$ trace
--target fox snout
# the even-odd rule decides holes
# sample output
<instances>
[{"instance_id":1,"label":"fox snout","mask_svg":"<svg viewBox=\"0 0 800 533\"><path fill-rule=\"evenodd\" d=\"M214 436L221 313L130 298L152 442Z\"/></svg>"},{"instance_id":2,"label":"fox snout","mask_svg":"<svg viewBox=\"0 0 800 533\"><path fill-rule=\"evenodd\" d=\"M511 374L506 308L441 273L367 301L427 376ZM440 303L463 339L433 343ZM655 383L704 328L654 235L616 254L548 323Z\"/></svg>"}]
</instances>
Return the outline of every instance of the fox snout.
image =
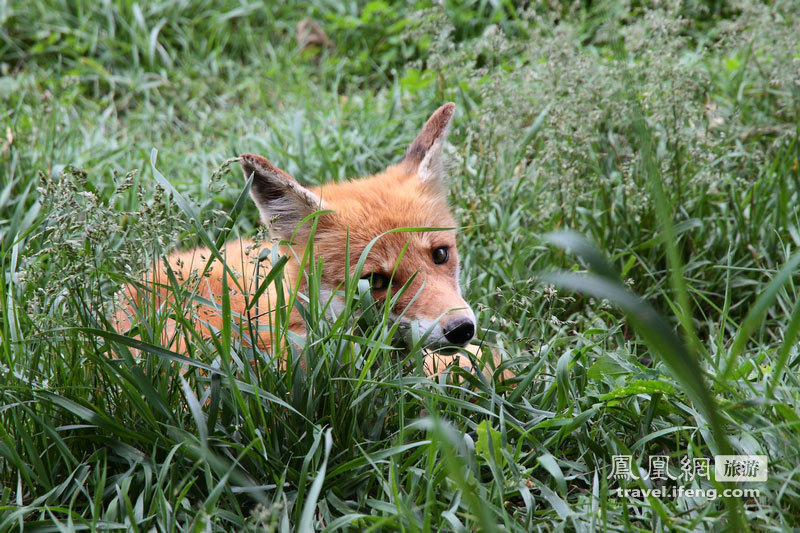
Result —
<instances>
[{"instance_id":1,"label":"fox snout","mask_svg":"<svg viewBox=\"0 0 800 533\"><path fill-rule=\"evenodd\" d=\"M462 347L467 345L475 335L476 327L476 322L474 314L468 306L446 314L435 321L422 319L418 320L420 338L425 334L429 335L423 341L423 346L428 349L439 350L449 347Z\"/></svg>"},{"instance_id":2,"label":"fox snout","mask_svg":"<svg viewBox=\"0 0 800 533\"><path fill-rule=\"evenodd\" d=\"M476 319L473 311L459 295L454 294L452 299L448 299L439 293L432 298L422 298L412 303L410 308L404 312L401 319L406 343L410 345L414 337L411 327L417 323L417 338L422 339L422 346L435 351L448 348L466 346L474 337L476 330Z\"/></svg>"}]
</instances>

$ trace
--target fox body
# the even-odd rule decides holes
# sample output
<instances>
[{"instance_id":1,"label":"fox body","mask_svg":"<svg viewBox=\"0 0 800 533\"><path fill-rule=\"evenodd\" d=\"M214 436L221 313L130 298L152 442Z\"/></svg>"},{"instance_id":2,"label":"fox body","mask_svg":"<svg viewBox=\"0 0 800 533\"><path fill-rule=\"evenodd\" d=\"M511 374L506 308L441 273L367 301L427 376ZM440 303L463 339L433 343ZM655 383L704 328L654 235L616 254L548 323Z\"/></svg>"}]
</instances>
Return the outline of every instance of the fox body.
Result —
<instances>
[{"instance_id":1,"label":"fox body","mask_svg":"<svg viewBox=\"0 0 800 533\"><path fill-rule=\"evenodd\" d=\"M361 274L370 281L374 299L381 301L401 287L410 280L409 286L390 309L390 319L399 323L398 332L408 341L415 335L411 328L416 325L419 338L427 333L426 348L430 351L425 366L430 374L455 361L467 367L467 359L457 354L449 356L436 355L445 347L464 346L473 338L476 328L475 315L462 296L459 280L459 261L456 244L456 223L447 204L447 185L442 158L442 149L456 108L452 102L436 110L400 161L374 176L316 187L305 187L261 156L250 154L240 155L240 162L246 179L253 178L250 193L273 238L294 244L284 245L283 252L290 258L284 270L288 281L293 286L302 278L298 258L302 258L312 225L300 223L313 213L320 211L313 243L315 256L323 258L320 282L323 302L330 298L334 313L343 306L342 296L335 293L343 287L346 264L353 271L367 245L381 234L366 257ZM242 275L238 279L251 286L247 292L255 292L257 250L251 241L230 241L221 250L228 266ZM172 254L167 261L180 278L188 278L192 271L202 271L211 254L206 248ZM215 260L208 273L200 281L199 296L218 302L223 290L224 265ZM222 317L215 307L200 306L198 312L206 331L221 329ZM235 284L228 282L231 310L246 317L247 299L241 292L229 289ZM268 290L260 298L258 308L263 311L275 308L276 295ZM294 309L288 326L296 333L304 333L304 322ZM268 350L272 340L268 331L259 332L258 343ZM439 231L420 231L385 233L398 228L449 228ZM167 281L164 272L154 272L151 279L157 286Z\"/></svg>"}]
</instances>

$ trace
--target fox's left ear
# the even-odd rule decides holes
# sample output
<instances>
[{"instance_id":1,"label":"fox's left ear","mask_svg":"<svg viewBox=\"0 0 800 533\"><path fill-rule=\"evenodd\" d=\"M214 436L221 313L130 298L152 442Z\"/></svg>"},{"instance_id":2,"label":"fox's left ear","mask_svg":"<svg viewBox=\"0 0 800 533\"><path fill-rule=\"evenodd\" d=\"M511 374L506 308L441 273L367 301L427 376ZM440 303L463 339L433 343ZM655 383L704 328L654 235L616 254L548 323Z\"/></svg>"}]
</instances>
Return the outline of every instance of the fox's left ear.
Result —
<instances>
[{"instance_id":1,"label":"fox's left ear","mask_svg":"<svg viewBox=\"0 0 800 533\"><path fill-rule=\"evenodd\" d=\"M448 134L450 125L455 112L456 107L454 103L448 102L434 112L407 151L401 163L409 172L416 172L423 183L441 182L444 178L444 166L442 158L443 146Z\"/></svg>"}]
</instances>

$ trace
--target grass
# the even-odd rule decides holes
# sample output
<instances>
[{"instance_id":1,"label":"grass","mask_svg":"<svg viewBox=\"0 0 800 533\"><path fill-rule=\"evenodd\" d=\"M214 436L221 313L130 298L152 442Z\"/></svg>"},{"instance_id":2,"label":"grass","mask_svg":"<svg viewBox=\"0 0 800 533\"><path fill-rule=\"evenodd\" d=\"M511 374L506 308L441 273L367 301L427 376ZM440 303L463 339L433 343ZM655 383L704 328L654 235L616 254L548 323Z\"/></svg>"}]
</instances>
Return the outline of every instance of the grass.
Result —
<instances>
[{"instance_id":1,"label":"grass","mask_svg":"<svg viewBox=\"0 0 800 533\"><path fill-rule=\"evenodd\" d=\"M34 2L0 2L0 264L0 530L486 530L784 530L799 527L798 302L800 159L796 37L800 16L794 3L687 2L676 6L552 2L522 10L507 2L457 2L446 6L311 2L268 5L241 2ZM262 324L234 314L220 294L224 325L218 336L205 340L181 310L193 306L192 283L171 282L172 308L141 304L134 332L116 332L109 322L122 287L176 246L212 245L256 232L257 215L232 157L244 151L263 154L304 183L313 184L372 173L397 160L431 111L449 99L460 107L450 141L451 202L462 224L459 248L466 295L478 312L481 336L518 376L509 382L465 374L424 378L419 349L393 351L394 329L355 278L346 284L348 311L331 321L314 287L319 264L308 256L310 290L283 303L300 307L310 331L299 349L282 342L268 353L245 341ZM669 455L671 472L678 475L682 458L709 458L725 452L768 455L769 475L757 498L620 498L610 475L613 455L627 454L645 472L652 456ZM295 25L305 16L319 21L333 45L302 50L294 38ZM191 343L186 353L171 352L160 339L171 316ZM282 284L280 257L264 243L275 267L263 283ZM737 486L696 479L685 486L721 490ZM288 338L286 313L277 312L272 327ZM659 486L645 479L627 487Z\"/></svg>"}]
</instances>

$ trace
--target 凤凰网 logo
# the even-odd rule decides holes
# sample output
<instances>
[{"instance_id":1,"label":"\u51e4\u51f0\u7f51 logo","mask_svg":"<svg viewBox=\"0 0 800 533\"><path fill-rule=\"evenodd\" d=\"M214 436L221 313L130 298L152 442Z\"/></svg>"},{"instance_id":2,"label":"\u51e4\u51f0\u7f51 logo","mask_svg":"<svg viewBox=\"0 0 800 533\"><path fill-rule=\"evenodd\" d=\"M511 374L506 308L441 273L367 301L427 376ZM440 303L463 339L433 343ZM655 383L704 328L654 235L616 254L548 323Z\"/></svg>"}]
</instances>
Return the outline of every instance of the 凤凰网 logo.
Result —
<instances>
[{"instance_id":1,"label":"\u51e4\u51f0\u7f51 logo","mask_svg":"<svg viewBox=\"0 0 800 533\"><path fill-rule=\"evenodd\" d=\"M682 457L675 469L670 469L670 457L665 455L652 456L648 458L647 471L643 472L633 461L632 455L613 455L612 460L611 471L607 478L634 480L642 479L657 480L674 480L686 482L699 478L710 479L710 460L706 458L698 458ZM766 455L719 455L714 457L714 479L719 482L763 482L767 480L768 460Z\"/></svg>"}]
</instances>

